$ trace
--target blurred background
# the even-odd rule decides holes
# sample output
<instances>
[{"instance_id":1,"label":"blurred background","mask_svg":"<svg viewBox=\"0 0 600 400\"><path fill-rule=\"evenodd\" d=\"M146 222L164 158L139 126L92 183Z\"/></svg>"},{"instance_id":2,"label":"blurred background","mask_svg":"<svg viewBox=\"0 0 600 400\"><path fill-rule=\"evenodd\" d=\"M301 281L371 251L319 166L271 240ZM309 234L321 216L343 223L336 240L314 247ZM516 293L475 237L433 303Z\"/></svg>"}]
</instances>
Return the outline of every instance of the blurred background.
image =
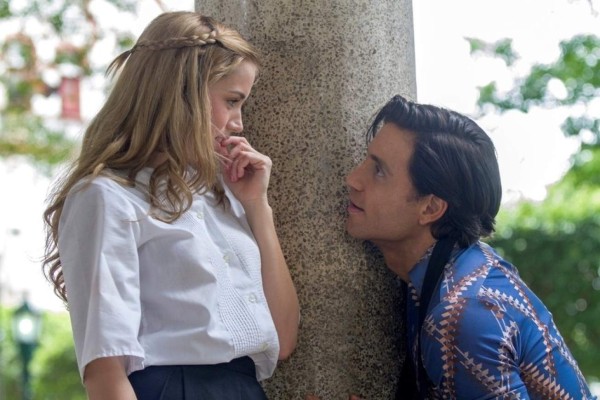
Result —
<instances>
[{"instance_id":1,"label":"blurred background","mask_svg":"<svg viewBox=\"0 0 600 400\"><path fill-rule=\"evenodd\" d=\"M413 2L418 100L457 110L474 118L492 137L497 148L504 188L503 208L498 218L497 233L490 241L518 267L522 276L554 314L555 320L590 384L596 389L600 375L600 223L600 0L419 0ZM101 106L110 85L103 73L114 57L130 47L150 20L165 10L194 10L194 0L93 0L78 2L63 0L0 0L0 233L0 399L86 399L76 368L68 315L41 273L40 262L44 244L42 215L50 184L76 151L85 126Z\"/></svg>"}]
</instances>

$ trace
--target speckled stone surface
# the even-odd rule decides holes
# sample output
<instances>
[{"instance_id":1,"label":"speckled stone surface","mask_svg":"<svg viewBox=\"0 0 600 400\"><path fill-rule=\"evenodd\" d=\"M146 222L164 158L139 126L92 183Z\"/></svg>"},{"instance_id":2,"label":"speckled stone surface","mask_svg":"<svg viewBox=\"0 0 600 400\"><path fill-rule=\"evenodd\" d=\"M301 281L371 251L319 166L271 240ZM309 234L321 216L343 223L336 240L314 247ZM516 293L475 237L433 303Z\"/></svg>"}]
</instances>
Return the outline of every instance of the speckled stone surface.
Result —
<instances>
[{"instance_id":1,"label":"speckled stone surface","mask_svg":"<svg viewBox=\"0 0 600 400\"><path fill-rule=\"evenodd\" d=\"M274 164L270 193L282 246L300 297L302 318L298 348L289 360L281 362L273 377L263 383L271 399L304 399L306 394L313 393L325 400L335 399L346 400L348 393L357 393L371 400L392 398L404 349L397 346L403 327L397 312L401 309L399 282L386 268L377 252L364 243L352 239L345 233L344 224L347 192L343 178L365 154L364 132L373 113L396 93L415 99L416 93L411 1L406 0L196 0L196 10L216 18L236 28L263 52L264 69L245 110L245 134L256 148L272 157Z\"/></svg>"}]
</instances>

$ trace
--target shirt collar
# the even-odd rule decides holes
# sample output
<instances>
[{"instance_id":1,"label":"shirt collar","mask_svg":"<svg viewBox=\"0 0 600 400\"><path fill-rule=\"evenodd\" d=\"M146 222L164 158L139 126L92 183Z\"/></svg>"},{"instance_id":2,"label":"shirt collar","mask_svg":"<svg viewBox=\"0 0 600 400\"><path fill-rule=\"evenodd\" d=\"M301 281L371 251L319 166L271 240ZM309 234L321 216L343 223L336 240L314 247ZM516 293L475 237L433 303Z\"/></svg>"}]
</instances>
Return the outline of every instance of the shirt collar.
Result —
<instances>
[{"instance_id":1,"label":"shirt collar","mask_svg":"<svg viewBox=\"0 0 600 400\"><path fill-rule=\"evenodd\" d=\"M437 241L429 247L421 258L409 272L409 279L412 286L416 289L417 293L420 297L424 279L427 269L428 263L434 248Z\"/></svg>"}]
</instances>

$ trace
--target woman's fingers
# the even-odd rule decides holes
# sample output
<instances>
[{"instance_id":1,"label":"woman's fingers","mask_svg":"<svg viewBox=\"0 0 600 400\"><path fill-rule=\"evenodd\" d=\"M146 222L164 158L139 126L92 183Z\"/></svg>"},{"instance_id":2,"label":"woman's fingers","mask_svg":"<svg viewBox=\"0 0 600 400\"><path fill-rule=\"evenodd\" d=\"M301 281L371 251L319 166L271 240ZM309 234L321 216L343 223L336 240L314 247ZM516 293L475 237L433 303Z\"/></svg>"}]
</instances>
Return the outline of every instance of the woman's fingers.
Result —
<instances>
[{"instance_id":1,"label":"woman's fingers","mask_svg":"<svg viewBox=\"0 0 600 400\"><path fill-rule=\"evenodd\" d=\"M221 146L227 148L229 153L233 152L236 148L251 149L253 148L249 143L245 137L237 136L231 136L221 140L220 143Z\"/></svg>"},{"instance_id":2,"label":"woman's fingers","mask_svg":"<svg viewBox=\"0 0 600 400\"><path fill-rule=\"evenodd\" d=\"M247 141L245 137L233 136L228 138L222 139L219 143L220 149L219 154L224 155L227 160L222 160L225 166L231 180L234 182L244 177L248 172L252 172L258 170L268 169L271 164L271 160L266 156L256 151Z\"/></svg>"},{"instance_id":3,"label":"woman's fingers","mask_svg":"<svg viewBox=\"0 0 600 400\"><path fill-rule=\"evenodd\" d=\"M268 170L271 165L271 160L266 156L253 150L254 151L241 151L233 158L229 169L230 175L234 181L243 178L247 173L251 173L262 170Z\"/></svg>"},{"instance_id":4,"label":"woman's fingers","mask_svg":"<svg viewBox=\"0 0 600 400\"><path fill-rule=\"evenodd\" d=\"M243 178L247 168L251 163L248 155L245 155L240 153L234 158L231 166L230 167L230 176L231 180L235 182L239 179Z\"/></svg>"}]
</instances>

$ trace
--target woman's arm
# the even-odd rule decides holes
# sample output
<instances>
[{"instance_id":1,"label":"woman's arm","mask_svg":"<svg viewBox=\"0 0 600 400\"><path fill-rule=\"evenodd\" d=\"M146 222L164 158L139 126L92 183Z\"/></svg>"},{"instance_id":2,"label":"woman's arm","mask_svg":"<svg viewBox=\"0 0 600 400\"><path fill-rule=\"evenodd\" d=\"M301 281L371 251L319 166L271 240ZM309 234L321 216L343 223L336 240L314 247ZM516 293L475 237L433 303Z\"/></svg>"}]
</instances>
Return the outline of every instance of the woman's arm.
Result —
<instances>
[{"instance_id":1,"label":"woman's arm","mask_svg":"<svg viewBox=\"0 0 600 400\"><path fill-rule=\"evenodd\" d=\"M296 346L299 321L299 305L297 295L286 262L284 258L275 228L272 210L266 200L257 200L253 202L244 204L247 217L260 250L264 291L277 332L280 345L279 359L285 359L289 357Z\"/></svg>"},{"instance_id":2,"label":"woman's arm","mask_svg":"<svg viewBox=\"0 0 600 400\"><path fill-rule=\"evenodd\" d=\"M276 233L272 209L268 202L267 193L272 163L269 158L253 149L245 138L233 136L220 141L220 152L227 161L224 166L225 182L244 208L247 218L260 250L263 285L266 298L277 332L280 345L279 359L285 359L292 353L296 345L298 332L299 318L299 305L297 295ZM230 151L227 146L232 146Z\"/></svg>"},{"instance_id":3,"label":"woman's arm","mask_svg":"<svg viewBox=\"0 0 600 400\"><path fill-rule=\"evenodd\" d=\"M122 386L111 383L119 381L117 371L121 373L120 380L128 385L125 367L135 357L143 360L144 350L138 340L141 312L139 285L139 257L137 249L138 224L132 222L137 218L131 203L125 198L118 184L105 178L101 178L93 181L82 188L78 187L68 197L64 207L59 228L59 248L65 282L68 289L68 302L79 369L91 399L136 399L132 391L129 397L103 395ZM110 354L116 357L96 358L98 354Z\"/></svg>"},{"instance_id":4,"label":"woman's arm","mask_svg":"<svg viewBox=\"0 0 600 400\"><path fill-rule=\"evenodd\" d=\"M119 400L137 400L136 396L126 374L123 357L107 357L96 359L91 362L85 367L84 378L84 384L86 388L89 400L102 400L106 399Z\"/></svg>"}]
</instances>

